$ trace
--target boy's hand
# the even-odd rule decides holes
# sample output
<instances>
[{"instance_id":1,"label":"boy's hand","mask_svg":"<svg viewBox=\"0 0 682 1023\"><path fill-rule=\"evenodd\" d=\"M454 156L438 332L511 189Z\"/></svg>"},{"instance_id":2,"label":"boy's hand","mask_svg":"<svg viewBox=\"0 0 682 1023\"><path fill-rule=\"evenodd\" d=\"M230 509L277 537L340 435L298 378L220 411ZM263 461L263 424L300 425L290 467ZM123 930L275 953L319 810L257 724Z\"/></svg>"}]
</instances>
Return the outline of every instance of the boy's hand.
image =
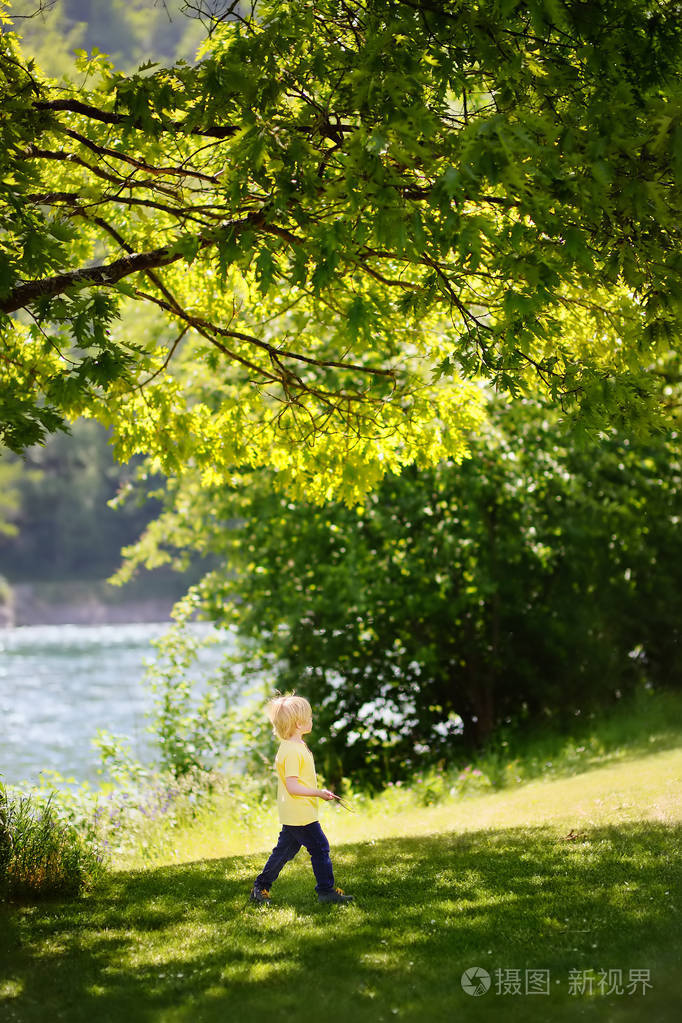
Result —
<instances>
[{"instance_id":1,"label":"boy's hand","mask_svg":"<svg viewBox=\"0 0 682 1023\"><path fill-rule=\"evenodd\" d=\"M333 800L337 797L331 791L324 789L319 790L319 797L327 801Z\"/></svg>"}]
</instances>

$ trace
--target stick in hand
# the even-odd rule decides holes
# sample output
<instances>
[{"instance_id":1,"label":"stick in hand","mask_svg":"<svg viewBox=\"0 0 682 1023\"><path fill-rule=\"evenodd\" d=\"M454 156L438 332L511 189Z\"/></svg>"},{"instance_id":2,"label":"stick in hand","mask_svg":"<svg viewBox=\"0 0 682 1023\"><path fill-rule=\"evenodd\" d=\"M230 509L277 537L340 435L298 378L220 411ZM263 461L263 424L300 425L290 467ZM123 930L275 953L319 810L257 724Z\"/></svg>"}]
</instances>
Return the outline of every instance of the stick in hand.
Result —
<instances>
[{"instance_id":1,"label":"stick in hand","mask_svg":"<svg viewBox=\"0 0 682 1023\"><path fill-rule=\"evenodd\" d=\"M333 797L343 808L352 813L356 812L340 797L332 792Z\"/></svg>"}]
</instances>

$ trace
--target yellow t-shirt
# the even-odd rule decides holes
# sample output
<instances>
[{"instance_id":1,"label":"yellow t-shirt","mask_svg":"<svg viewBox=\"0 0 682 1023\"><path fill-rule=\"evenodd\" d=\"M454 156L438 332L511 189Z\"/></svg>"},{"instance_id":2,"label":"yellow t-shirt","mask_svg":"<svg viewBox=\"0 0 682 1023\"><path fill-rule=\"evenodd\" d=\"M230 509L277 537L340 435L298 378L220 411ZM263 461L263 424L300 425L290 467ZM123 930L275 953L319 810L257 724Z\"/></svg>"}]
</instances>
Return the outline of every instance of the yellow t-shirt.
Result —
<instances>
[{"instance_id":1,"label":"yellow t-shirt","mask_svg":"<svg viewBox=\"0 0 682 1023\"><path fill-rule=\"evenodd\" d=\"M282 740L275 759L275 765L278 777L278 795L277 800L280 823L290 825L304 825L318 820L318 797L290 795L285 784L285 777L294 776L304 785L310 788L317 788L316 774L313 755L305 743L288 740Z\"/></svg>"}]
</instances>

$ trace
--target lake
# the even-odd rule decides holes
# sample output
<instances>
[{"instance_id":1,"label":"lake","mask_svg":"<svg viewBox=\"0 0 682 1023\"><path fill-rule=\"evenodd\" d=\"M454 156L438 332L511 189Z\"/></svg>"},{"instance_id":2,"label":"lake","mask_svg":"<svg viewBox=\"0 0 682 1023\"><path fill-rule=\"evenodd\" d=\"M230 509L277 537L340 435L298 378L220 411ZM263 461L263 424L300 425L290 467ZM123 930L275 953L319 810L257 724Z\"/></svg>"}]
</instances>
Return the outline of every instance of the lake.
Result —
<instances>
[{"instance_id":1,"label":"lake","mask_svg":"<svg viewBox=\"0 0 682 1023\"><path fill-rule=\"evenodd\" d=\"M158 624L29 626L0 630L0 775L5 783L38 782L40 769L52 769L78 781L98 782L98 752L90 743L98 729L129 737L132 752L141 760L147 760L150 749L145 713L152 707L152 694L143 684L145 661L154 661L158 654L151 642L168 631L169 623ZM199 677L211 670L234 645L228 633L222 632L218 643L203 650L194 674ZM195 635L204 636L215 631L209 623L195 623L189 627Z\"/></svg>"}]
</instances>

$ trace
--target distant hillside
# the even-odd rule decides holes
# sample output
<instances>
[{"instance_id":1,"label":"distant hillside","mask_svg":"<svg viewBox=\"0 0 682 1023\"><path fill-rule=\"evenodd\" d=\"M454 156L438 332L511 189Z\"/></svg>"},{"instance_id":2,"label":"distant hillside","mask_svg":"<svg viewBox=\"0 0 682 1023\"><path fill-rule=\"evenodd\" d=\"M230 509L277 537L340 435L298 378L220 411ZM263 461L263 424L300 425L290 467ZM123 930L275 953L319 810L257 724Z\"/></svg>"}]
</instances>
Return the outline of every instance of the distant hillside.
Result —
<instances>
[{"instance_id":1,"label":"distant hillside","mask_svg":"<svg viewBox=\"0 0 682 1023\"><path fill-rule=\"evenodd\" d=\"M92 421L78 421L70 437L58 434L28 452L23 460L0 448L0 623L71 620L77 608L77 619L113 620L127 611L117 605L126 601L141 605L160 598L169 606L200 573L196 566L176 576L166 572L113 594L103 582L121 564L120 548L134 542L159 509L158 501L132 501L114 509L107 504L134 480L136 461L122 467L114 462L106 429ZM192 62L205 32L199 21L182 14L183 0L13 0L0 2L13 18L14 28L23 39L24 51L34 57L40 69L50 77L74 76L74 50L98 48L112 57L116 67L127 72L150 60L169 64L180 58ZM81 588L75 593L50 590L66 581Z\"/></svg>"},{"instance_id":2,"label":"distant hillside","mask_svg":"<svg viewBox=\"0 0 682 1023\"><path fill-rule=\"evenodd\" d=\"M91 50L95 47L112 57L117 68L129 71L149 60L170 63L180 58L194 61L197 48L205 33L199 21L182 13L183 0L63 0L42 0L46 10L39 11L41 0L14 0L9 7L16 30L23 38L25 51L34 56L40 68L48 75L59 78L73 69L73 51L77 49Z\"/></svg>"}]
</instances>

